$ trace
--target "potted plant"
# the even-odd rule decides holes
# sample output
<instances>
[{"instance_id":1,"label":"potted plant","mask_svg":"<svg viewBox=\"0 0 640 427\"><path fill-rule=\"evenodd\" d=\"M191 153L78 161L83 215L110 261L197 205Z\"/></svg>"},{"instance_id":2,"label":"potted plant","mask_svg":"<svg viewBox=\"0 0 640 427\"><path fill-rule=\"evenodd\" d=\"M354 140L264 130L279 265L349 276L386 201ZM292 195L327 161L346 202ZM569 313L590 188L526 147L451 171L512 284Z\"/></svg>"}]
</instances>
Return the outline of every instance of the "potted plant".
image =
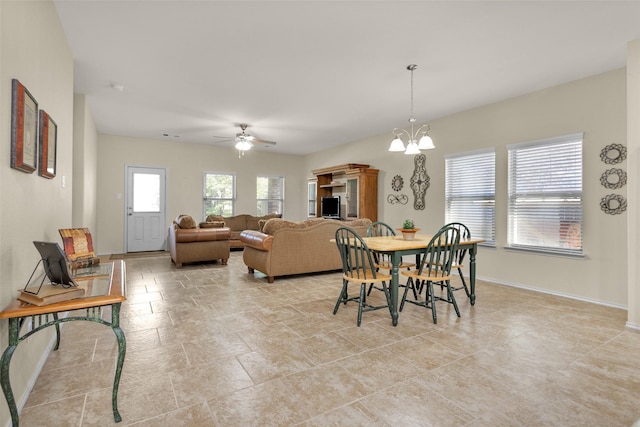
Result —
<instances>
[{"instance_id":1,"label":"potted plant","mask_svg":"<svg viewBox=\"0 0 640 427\"><path fill-rule=\"evenodd\" d=\"M420 229L415 227L413 220L407 219L403 222L403 224L402 228L398 229L402 232L403 238L405 240L414 240L415 235Z\"/></svg>"}]
</instances>

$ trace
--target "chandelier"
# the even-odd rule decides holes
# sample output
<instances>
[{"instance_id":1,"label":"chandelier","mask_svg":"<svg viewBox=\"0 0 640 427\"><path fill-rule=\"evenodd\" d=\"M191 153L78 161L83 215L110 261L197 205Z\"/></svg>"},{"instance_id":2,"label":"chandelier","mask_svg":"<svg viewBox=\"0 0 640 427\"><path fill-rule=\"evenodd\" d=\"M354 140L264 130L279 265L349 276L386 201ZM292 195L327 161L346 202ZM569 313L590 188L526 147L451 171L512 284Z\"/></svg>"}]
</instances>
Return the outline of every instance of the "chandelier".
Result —
<instances>
[{"instance_id":1,"label":"chandelier","mask_svg":"<svg viewBox=\"0 0 640 427\"><path fill-rule=\"evenodd\" d=\"M432 140L428 133L430 129L430 125L424 125L414 131L414 124L416 120L413 114L414 99L413 94L413 73L417 66L416 64L411 64L406 67L411 73L411 111L409 120L411 128L410 132L404 129L394 128L393 131L394 139L392 140L388 151L404 151L405 154L410 155L419 154L424 149L431 149L435 148ZM408 142L406 148L402 139L403 134L408 137ZM422 135L421 136L418 142L418 135Z\"/></svg>"}]
</instances>

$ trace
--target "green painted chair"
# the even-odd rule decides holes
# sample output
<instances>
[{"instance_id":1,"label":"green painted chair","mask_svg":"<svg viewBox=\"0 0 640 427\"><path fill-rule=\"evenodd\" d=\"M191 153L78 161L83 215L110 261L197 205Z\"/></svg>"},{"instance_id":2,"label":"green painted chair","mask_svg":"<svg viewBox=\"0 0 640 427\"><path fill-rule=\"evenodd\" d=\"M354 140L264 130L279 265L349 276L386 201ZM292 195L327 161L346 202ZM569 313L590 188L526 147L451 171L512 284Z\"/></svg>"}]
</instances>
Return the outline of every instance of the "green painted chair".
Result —
<instances>
[{"instance_id":1,"label":"green painted chair","mask_svg":"<svg viewBox=\"0 0 640 427\"><path fill-rule=\"evenodd\" d=\"M400 306L400 311L402 311L406 302L432 309L433 324L437 323L436 301L443 301L453 305L458 317L460 317L460 312L450 284L452 266L457 252L460 239L460 233L458 229L452 226L445 226L435 234L421 254L421 262L417 270L411 271L402 271L401 274L409 277L403 295ZM446 287L446 297L435 296L433 283ZM420 300L415 293L418 282L421 288L426 288L424 300ZM407 299L408 289L414 289L414 300Z\"/></svg>"},{"instance_id":2,"label":"green painted chair","mask_svg":"<svg viewBox=\"0 0 640 427\"><path fill-rule=\"evenodd\" d=\"M367 237L390 236L396 236L396 231L387 224L380 221L371 223L367 230ZM386 270L390 275L392 268L391 255L373 252L374 259L377 270ZM409 270L417 264L402 261L398 268L402 270L406 269ZM367 295L370 295L374 285L371 283Z\"/></svg>"},{"instance_id":3,"label":"green painted chair","mask_svg":"<svg viewBox=\"0 0 640 427\"><path fill-rule=\"evenodd\" d=\"M464 268L464 262L468 249L465 247L458 247L454 259L452 266L452 270L457 270L461 279L462 286L458 287L452 287L452 291L464 289L466 294L469 299L470 297L470 293L466 283L462 269ZM453 222L445 225L443 228L450 227L454 227L459 231L460 235L460 240L466 239L470 239L471 235L470 231L467 226L461 223L457 222Z\"/></svg>"},{"instance_id":4,"label":"green painted chair","mask_svg":"<svg viewBox=\"0 0 640 427\"><path fill-rule=\"evenodd\" d=\"M343 285L334 309L333 314L336 314L341 304L345 304L349 301L358 301L358 307L357 326L360 326L363 312L387 308L391 314L389 289L386 284L391 282L391 276L377 271L373 255L360 235L354 230L348 227L341 227L336 230L335 239L342 261L342 279ZM372 305L367 302L367 286L371 284L377 284L384 293L386 304L382 305ZM348 286L350 282L360 283L359 293L355 296L349 297Z\"/></svg>"}]
</instances>

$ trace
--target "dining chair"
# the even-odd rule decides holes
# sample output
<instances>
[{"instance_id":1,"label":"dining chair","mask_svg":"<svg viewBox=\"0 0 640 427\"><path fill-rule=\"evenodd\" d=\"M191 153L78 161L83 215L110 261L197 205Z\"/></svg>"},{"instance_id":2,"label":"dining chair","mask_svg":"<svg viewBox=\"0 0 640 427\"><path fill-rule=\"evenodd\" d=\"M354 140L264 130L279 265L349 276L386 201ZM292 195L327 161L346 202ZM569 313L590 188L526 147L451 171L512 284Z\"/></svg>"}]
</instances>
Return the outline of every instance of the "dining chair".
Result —
<instances>
[{"instance_id":1,"label":"dining chair","mask_svg":"<svg viewBox=\"0 0 640 427\"><path fill-rule=\"evenodd\" d=\"M406 302L432 309L433 324L437 324L436 301L443 301L453 305L458 317L460 317L460 312L450 284L451 270L460 240L460 231L452 226L445 226L434 235L420 255L421 262L417 270L409 271L402 271L401 274L409 277L403 295L400 306L400 311L402 311ZM435 296L433 283L446 287L446 297ZM418 282L422 289L426 288L425 296L422 302L415 293ZM407 299L408 289L414 290L414 300Z\"/></svg>"},{"instance_id":2,"label":"dining chair","mask_svg":"<svg viewBox=\"0 0 640 427\"><path fill-rule=\"evenodd\" d=\"M396 233L392 227L385 223L380 221L376 221L369 225L366 233L367 237L396 236ZM386 270L390 275L392 268L391 256L388 254L379 253L374 251L373 256L377 270L381 269ZM414 263L404 262L404 259L397 268L401 269L405 269L409 270L417 264ZM370 284L367 295L370 295L375 284ZM399 285L402 287L406 285Z\"/></svg>"},{"instance_id":3,"label":"dining chair","mask_svg":"<svg viewBox=\"0 0 640 427\"><path fill-rule=\"evenodd\" d=\"M388 308L391 316L391 302L389 290L386 284L391 282L391 275L379 272L376 268L372 253L360 235L350 227L339 227L335 233L335 239L342 261L342 279L343 285L334 309L333 314L336 314L341 303L346 305L348 301L358 301L357 327L361 325L362 313L364 312ZM380 289L384 292L386 305L373 305L367 302L367 284L380 284ZM349 297L348 288L349 282L361 283L358 296Z\"/></svg>"},{"instance_id":4,"label":"dining chair","mask_svg":"<svg viewBox=\"0 0 640 427\"><path fill-rule=\"evenodd\" d=\"M462 269L464 268L464 260L468 251L467 247L458 247L458 248L455 254L452 266L452 270L456 269L458 272L462 282L462 286L458 287L452 287L452 291L464 289L466 294L469 299L470 297L470 292L467 286L463 273ZM469 228L465 224L457 222L453 222L445 225L443 228L450 227L454 227L459 231L460 235L460 240L467 239L471 239L471 234Z\"/></svg>"}]
</instances>

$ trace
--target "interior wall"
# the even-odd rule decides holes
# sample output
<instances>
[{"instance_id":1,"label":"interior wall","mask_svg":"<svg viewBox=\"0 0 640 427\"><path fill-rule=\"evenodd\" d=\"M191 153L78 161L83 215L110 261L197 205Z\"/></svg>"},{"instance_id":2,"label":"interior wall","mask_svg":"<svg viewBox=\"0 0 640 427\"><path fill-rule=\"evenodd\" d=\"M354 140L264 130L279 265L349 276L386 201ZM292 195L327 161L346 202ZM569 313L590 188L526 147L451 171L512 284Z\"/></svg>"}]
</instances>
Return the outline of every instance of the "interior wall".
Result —
<instances>
[{"instance_id":1,"label":"interior wall","mask_svg":"<svg viewBox=\"0 0 640 427\"><path fill-rule=\"evenodd\" d=\"M74 122L73 145L73 197L72 222L68 225L75 227L86 227L94 233L96 232L97 180L97 130L87 103L85 94L74 94Z\"/></svg>"},{"instance_id":2,"label":"interior wall","mask_svg":"<svg viewBox=\"0 0 640 427\"><path fill-rule=\"evenodd\" d=\"M638 174L640 170L640 39L629 43L627 51L627 123L629 164L628 181L628 212L627 223L629 240L627 245L628 277L628 321L627 326L640 331L640 275L638 267L638 260L640 253L640 180Z\"/></svg>"},{"instance_id":3,"label":"interior wall","mask_svg":"<svg viewBox=\"0 0 640 427\"><path fill-rule=\"evenodd\" d=\"M576 297L622 307L627 305L626 214L606 215L599 207L600 199L611 192L600 185L600 175L610 167L600 160L600 152L604 146L614 143L626 144L626 70L620 69L445 117L430 122L431 132L436 148L425 152L427 172L430 178L425 210L414 210L414 198L409 184L414 168L414 157L387 151L392 134L376 136L304 157L308 176L312 169L351 162L368 164L379 169L379 218L397 228L407 218L415 220L416 226L426 231L438 229L444 222L445 165L443 156L491 147L496 148L496 248L479 248L477 276L496 282ZM507 145L584 131L583 155L584 163L583 189L584 193L584 258L572 258L504 250L507 242ZM387 203L388 195L402 193L410 198L406 205ZM391 178L397 174L404 178L404 188L398 193L391 189ZM627 188L623 188L615 193L626 196ZM624 161L619 167L627 169Z\"/></svg>"},{"instance_id":4,"label":"interior wall","mask_svg":"<svg viewBox=\"0 0 640 427\"><path fill-rule=\"evenodd\" d=\"M21 1L1 1L0 6L0 127L0 192L2 199L0 206L0 272L2 279L0 286L0 305L3 309L17 297L16 290L24 286L39 258L32 242L38 240L61 242L57 229L71 222L72 185L73 59L52 1L25 2ZM36 173L29 174L10 168L11 102L12 78L18 79L30 92L39 104L39 108L46 110L58 125L56 178L47 180ZM22 406L42 364L54 329L40 332L18 346L11 363L12 386L18 406ZM8 343L8 320L0 320L0 348L4 349ZM5 400L0 398L0 425L8 425L10 419ZM67 176L67 187L61 188L61 177Z\"/></svg>"},{"instance_id":5,"label":"interior wall","mask_svg":"<svg viewBox=\"0 0 640 427\"><path fill-rule=\"evenodd\" d=\"M306 195L306 184L304 172L299 156L278 155L252 149L239 159L237 149L193 143L122 137L111 135L98 135L98 200L97 237L94 242L99 253L120 253L125 251L125 175L127 166L135 166L167 168L167 227L178 214L189 214L198 222L203 221L203 172L231 173L236 175L236 199L235 214L245 213L255 215L257 211L256 194L256 176L285 176L285 196L284 217L295 221L303 219L305 207L300 194L303 187Z\"/></svg>"}]
</instances>

